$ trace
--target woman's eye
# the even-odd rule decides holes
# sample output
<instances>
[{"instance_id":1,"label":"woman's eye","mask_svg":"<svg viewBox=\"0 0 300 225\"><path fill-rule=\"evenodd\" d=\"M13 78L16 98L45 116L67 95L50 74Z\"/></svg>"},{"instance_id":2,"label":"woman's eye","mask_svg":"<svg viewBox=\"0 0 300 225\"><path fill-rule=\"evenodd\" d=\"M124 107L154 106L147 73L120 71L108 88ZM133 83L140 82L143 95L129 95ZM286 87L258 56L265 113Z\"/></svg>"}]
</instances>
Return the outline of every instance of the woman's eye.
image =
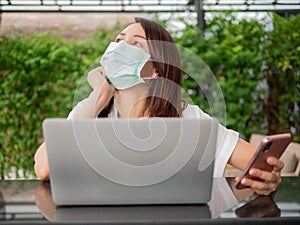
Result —
<instances>
[{"instance_id":1,"label":"woman's eye","mask_svg":"<svg viewBox=\"0 0 300 225\"><path fill-rule=\"evenodd\" d=\"M138 47L142 47L142 44L139 42L135 41L131 44L134 46Z\"/></svg>"},{"instance_id":2,"label":"woman's eye","mask_svg":"<svg viewBox=\"0 0 300 225\"><path fill-rule=\"evenodd\" d=\"M122 40L118 38L118 39L115 40L116 43L120 42Z\"/></svg>"}]
</instances>

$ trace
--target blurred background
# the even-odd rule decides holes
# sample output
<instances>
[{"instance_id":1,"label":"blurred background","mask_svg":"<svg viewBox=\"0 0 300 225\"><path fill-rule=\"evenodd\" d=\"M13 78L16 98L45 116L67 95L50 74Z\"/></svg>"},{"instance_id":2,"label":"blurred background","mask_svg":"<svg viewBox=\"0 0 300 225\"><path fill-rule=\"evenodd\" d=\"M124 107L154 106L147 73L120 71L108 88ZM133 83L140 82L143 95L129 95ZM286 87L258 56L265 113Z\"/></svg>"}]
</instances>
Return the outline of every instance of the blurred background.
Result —
<instances>
[{"instance_id":1,"label":"blurred background","mask_svg":"<svg viewBox=\"0 0 300 225\"><path fill-rule=\"evenodd\" d=\"M164 26L172 35L178 45L188 49L205 62L217 80L224 96L226 107L226 118L220 119L224 125L239 132L241 137L249 141L253 134L266 135L287 132L292 132L294 136L293 142L300 143L300 13L300 0L287 1L271 0L258 1L252 0L138 0L121 0L117 1L101 0L30 0L0 0L0 154L0 179L19 178L34 178L33 165L33 157L36 150L43 140L42 129L42 120L51 117L66 117L76 102L74 98L79 85L84 83L86 73L95 66L108 45L123 27L134 21L134 17L139 16L155 20ZM185 73L183 85L184 92L188 94L188 101L199 106L209 114L211 110L204 91L190 75ZM197 63L193 68L197 74ZM296 152L293 157L299 161Z\"/></svg>"}]
</instances>

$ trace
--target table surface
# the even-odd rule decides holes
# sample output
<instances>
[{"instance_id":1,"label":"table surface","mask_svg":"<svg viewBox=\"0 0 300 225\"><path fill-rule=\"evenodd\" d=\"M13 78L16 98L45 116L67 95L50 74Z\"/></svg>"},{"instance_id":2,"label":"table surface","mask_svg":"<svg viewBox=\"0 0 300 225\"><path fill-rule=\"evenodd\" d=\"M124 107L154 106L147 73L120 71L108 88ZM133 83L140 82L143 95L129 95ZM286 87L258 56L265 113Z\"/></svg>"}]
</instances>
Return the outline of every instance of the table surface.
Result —
<instances>
[{"instance_id":1,"label":"table surface","mask_svg":"<svg viewBox=\"0 0 300 225\"><path fill-rule=\"evenodd\" d=\"M283 180L278 191L272 198L268 196L259 196L249 195L228 208L220 207L220 202L216 203L218 207L223 209L217 212L213 205L206 204L198 205L153 205L109 206L79 206L57 207L52 200L51 193L50 183L37 180L0 180L0 223L15 224L31 224L62 223L105 224L184 224L271 224L279 224L283 223L292 224L299 224L300 220L300 177L283 177ZM232 178L226 178L227 183L232 182Z\"/></svg>"}]
</instances>

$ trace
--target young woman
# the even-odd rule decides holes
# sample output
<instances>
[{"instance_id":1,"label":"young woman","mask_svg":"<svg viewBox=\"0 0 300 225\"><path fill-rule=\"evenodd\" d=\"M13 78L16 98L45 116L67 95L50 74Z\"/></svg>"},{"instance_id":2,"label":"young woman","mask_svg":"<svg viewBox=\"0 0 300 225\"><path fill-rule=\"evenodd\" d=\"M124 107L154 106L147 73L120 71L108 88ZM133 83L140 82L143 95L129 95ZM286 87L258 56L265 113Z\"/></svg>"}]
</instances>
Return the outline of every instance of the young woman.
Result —
<instances>
[{"instance_id":1,"label":"young woman","mask_svg":"<svg viewBox=\"0 0 300 225\"><path fill-rule=\"evenodd\" d=\"M160 25L152 21L141 18L136 18L134 23L125 28L117 37L114 43L111 43L101 59L102 66L91 71L88 75L88 81L93 90L87 98L74 107L69 115L69 119L91 118L102 117L128 118L147 117L172 117L195 118L204 118L209 116L200 110L198 106L190 105L181 101L181 90L182 76L180 66L180 59L177 47L169 33ZM244 169L251 157L254 153L255 147L238 137L238 133L227 129L223 126L219 125L217 141L217 151L215 162L214 176L223 176L226 164L228 163L239 169ZM260 181L243 178L242 184L250 186L256 193L267 195L276 190L281 182L280 172L283 167L283 162L275 158L271 157L267 159L267 163L274 168L271 172L255 169L250 169L250 174L255 177L259 178L264 181ZM35 170L38 177L43 180L49 179L49 171L46 146L44 142L35 153ZM131 59L132 64L122 69L123 65L127 65Z\"/></svg>"}]
</instances>

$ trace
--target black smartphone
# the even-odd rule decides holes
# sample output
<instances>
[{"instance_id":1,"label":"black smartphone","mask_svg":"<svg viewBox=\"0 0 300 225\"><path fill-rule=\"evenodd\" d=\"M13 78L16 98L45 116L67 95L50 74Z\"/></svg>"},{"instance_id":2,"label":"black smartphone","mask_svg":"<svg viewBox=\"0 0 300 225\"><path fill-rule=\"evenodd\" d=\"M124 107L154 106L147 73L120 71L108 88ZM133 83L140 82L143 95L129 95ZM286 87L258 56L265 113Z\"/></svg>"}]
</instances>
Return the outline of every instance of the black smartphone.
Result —
<instances>
[{"instance_id":1,"label":"black smartphone","mask_svg":"<svg viewBox=\"0 0 300 225\"><path fill-rule=\"evenodd\" d=\"M249 174L249 170L252 168L256 168L268 171L272 171L272 166L268 165L266 161L266 160L270 155L279 159L289 144L291 142L292 138L291 134L287 133L282 133L284 134L279 134L267 136L262 140L257 149L255 153L242 173L240 177L236 183L235 182L235 187L238 189L242 189L248 187L241 184L241 180L245 177L248 177L252 179L259 180L259 179L250 175Z\"/></svg>"}]
</instances>

